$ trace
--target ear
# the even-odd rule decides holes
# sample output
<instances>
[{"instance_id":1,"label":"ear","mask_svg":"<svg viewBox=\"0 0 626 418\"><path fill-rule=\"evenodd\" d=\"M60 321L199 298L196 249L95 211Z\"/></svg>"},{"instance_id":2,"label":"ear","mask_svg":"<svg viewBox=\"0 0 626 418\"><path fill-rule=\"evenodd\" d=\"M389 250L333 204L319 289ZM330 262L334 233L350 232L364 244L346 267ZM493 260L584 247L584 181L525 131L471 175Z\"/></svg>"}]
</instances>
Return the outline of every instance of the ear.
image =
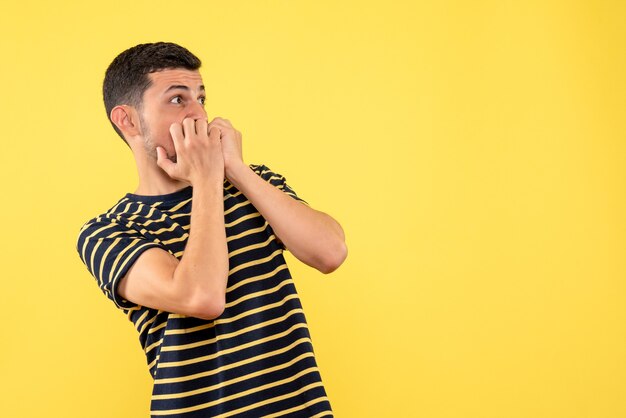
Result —
<instances>
[{"instance_id":1,"label":"ear","mask_svg":"<svg viewBox=\"0 0 626 418\"><path fill-rule=\"evenodd\" d=\"M126 105L118 105L111 110L110 116L111 120L123 134L127 140L142 133L139 125L139 121L137 113L133 107Z\"/></svg>"}]
</instances>

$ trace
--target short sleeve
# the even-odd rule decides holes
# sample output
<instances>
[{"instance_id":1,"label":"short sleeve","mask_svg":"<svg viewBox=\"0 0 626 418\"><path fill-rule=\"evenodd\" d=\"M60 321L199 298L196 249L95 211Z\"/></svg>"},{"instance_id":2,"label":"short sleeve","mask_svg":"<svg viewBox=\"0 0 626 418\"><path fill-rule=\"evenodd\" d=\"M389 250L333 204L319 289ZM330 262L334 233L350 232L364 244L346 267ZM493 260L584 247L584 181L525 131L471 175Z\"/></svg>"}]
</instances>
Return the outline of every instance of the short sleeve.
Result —
<instances>
[{"instance_id":1,"label":"short sleeve","mask_svg":"<svg viewBox=\"0 0 626 418\"><path fill-rule=\"evenodd\" d=\"M278 173L274 172L268 167L265 165L250 165L250 168L258 175L262 178L282 191L291 197L305 204L310 205L305 200L298 196L294 190L288 185L285 177Z\"/></svg>"},{"instance_id":2,"label":"short sleeve","mask_svg":"<svg viewBox=\"0 0 626 418\"><path fill-rule=\"evenodd\" d=\"M125 227L114 219L99 217L92 220L83 225L78 235L77 250L81 259L89 271L96 280L99 287L108 298L113 301L118 308L125 309L136 307L134 303L124 299L118 294L118 286L120 281L125 275L131 266L144 251L151 248L160 246L156 243L148 240L136 231Z\"/></svg>"}]
</instances>

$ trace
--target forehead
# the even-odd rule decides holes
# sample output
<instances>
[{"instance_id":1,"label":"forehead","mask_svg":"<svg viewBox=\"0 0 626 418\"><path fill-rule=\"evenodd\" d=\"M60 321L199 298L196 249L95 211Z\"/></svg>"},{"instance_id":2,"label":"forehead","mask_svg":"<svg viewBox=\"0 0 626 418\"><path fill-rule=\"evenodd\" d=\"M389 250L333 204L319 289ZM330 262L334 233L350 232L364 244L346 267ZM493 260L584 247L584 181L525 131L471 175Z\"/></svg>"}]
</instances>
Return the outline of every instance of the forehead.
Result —
<instances>
[{"instance_id":1,"label":"forehead","mask_svg":"<svg viewBox=\"0 0 626 418\"><path fill-rule=\"evenodd\" d=\"M202 78L200 74L197 70L177 69L167 69L150 73L148 75L152 83L149 89L158 92L164 90L173 85L186 86L193 90L199 89L203 84Z\"/></svg>"}]
</instances>

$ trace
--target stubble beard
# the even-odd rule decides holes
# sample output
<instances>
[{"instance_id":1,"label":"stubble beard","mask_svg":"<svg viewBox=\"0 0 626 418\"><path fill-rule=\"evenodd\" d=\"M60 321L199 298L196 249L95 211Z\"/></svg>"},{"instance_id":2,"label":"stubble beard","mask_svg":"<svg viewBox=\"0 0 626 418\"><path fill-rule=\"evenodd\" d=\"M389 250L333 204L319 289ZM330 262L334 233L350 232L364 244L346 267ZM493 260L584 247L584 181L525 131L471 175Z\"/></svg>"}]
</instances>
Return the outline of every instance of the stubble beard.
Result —
<instances>
[{"instance_id":1,"label":"stubble beard","mask_svg":"<svg viewBox=\"0 0 626 418\"><path fill-rule=\"evenodd\" d=\"M150 130L148 124L146 124L141 113L139 115L139 119L144 139L144 148L148 156L157 161L158 157L155 144ZM167 158L171 161L176 163L176 155L172 156L167 155Z\"/></svg>"}]
</instances>

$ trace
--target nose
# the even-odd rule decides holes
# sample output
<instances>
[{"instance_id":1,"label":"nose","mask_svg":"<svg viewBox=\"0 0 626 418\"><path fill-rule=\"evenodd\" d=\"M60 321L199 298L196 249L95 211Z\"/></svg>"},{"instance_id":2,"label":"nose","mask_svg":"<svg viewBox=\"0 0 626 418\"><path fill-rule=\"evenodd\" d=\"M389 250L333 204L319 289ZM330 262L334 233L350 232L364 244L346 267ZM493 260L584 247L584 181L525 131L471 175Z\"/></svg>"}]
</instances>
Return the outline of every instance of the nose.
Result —
<instances>
[{"instance_id":1,"label":"nose","mask_svg":"<svg viewBox=\"0 0 626 418\"><path fill-rule=\"evenodd\" d=\"M207 118L207 114L205 109L203 105L196 101L197 102L193 102L193 104L189 105L188 110L186 117L194 119L205 119Z\"/></svg>"}]
</instances>

